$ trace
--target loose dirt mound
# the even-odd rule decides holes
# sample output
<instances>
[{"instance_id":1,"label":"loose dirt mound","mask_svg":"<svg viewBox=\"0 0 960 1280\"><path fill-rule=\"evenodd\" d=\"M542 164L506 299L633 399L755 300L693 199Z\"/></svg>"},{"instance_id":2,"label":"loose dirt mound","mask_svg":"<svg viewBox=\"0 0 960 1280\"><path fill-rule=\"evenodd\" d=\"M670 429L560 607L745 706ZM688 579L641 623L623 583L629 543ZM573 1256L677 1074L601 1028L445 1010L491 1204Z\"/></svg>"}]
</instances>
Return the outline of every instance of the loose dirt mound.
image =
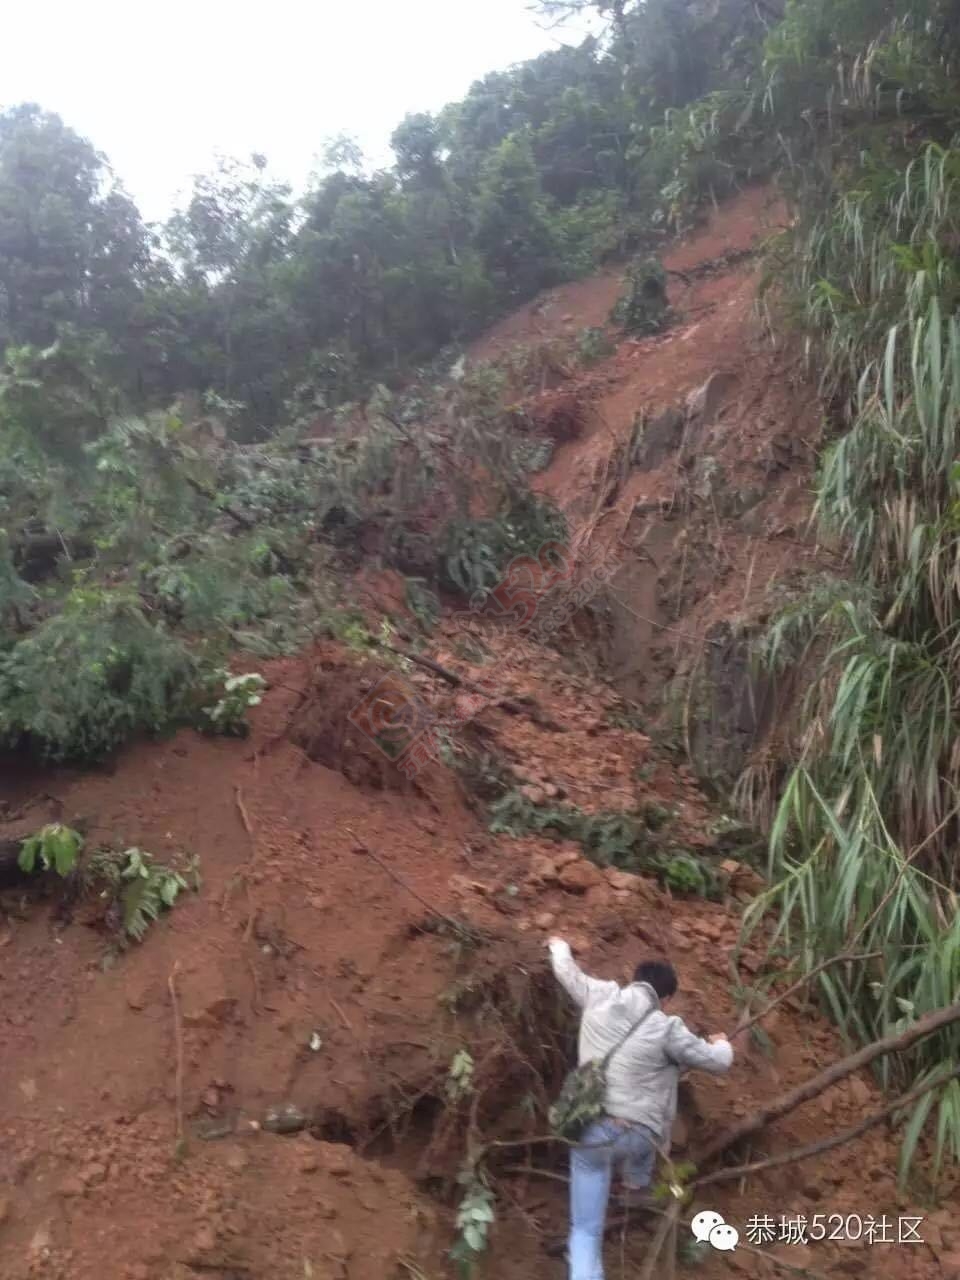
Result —
<instances>
[{"instance_id":1,"label":"loose dirt mound","mask_svg":"<svg viewBox=\"0 0 960 1280\"><path fill-rule=\"evenodd\" d=\"M676 1009L703 1033L734 1025L731 967L750 983L760 957L738 951L739 911L757 876L721 846L721 829L691 770L657 745L642 709L625 705L576 648L493 645L489 662L463 659L462 634L443 621L433 655L468 681L495 674L499 697L452 743L463 772L439 763L403 791L393 788L395 767L343 717L389 669L331 645L265 669L272 685L246 742L205 740L191 733L126 752L109 771L6 775L1 840L55 818L85 823L90 841L200 856L202 885L150 931L144 944L112 957L102 929L67 921L18 892L4 894L0 931L0 1272L14 1280L184 1280L188 1276L402 1280L449 1275L457 1173L469 1140L528 1137L570 1054L570 1019L546 972L543 942L554 931L571 938L592 972L621 979L650 951L675 957L683 985ZM619 553L627 579L595 607L592 625L653 707L666 673L679 673L722 620L754 617L771 575L814 557L802 534L813 416L788 353L771 351L751 319L756 282L745 265L697 271L755 236L764 197L750 192L667 261L692 279L676 284L681 326L660 338L625 344L576 389L598 416L560 450L542 485L566 505L581 535ZM555 828L492 835L476 799L488 774L534 809L647 816L651 850L683 849L726 864L716 902L676 896L656 879L600 869ZM721 1189L707 1203L741 1226L754 1214L909 1213L894 1184L896 1145L884 1131L816 1163ZM796 999L768 1019L769 1053L751 1048L726 1078L696 1080L673 1141L678 1154L843 1052L835 1033ZM565 1226L564 1154L539 1146L504 1150L490 1160L500 1212L484 1274L506 1280L564 1274L545 1249ZM926 1224L927 1247L780 1244L703 1260L698 1276L773 1275L769 1254L815 1275L891 1275L919 1280L949 1275L952 1224L944 1218ZM854 1078L764 1136L755 1157L824 1135L879 1103L872 1079ZM462 694L425 672L402 674L443 721L455 723ZM409 626L397 581L367 578L364 606ZM600 322L618 288L614 276L583 284L582 324ZM458 1099L450 1065L467 1050L474 1080ZM621 1245L629 1275L649 1236L632 1228ZM725 473L722 487L696 471L706 457ZM698 400L687 401L718 369L728 375ZM571 311L575 289L556 298L561 326ZM747 508L733 498L755 483L763 493ZM180 1088L186 1145L177 1142Z\"/></svg>"}]
</instances>

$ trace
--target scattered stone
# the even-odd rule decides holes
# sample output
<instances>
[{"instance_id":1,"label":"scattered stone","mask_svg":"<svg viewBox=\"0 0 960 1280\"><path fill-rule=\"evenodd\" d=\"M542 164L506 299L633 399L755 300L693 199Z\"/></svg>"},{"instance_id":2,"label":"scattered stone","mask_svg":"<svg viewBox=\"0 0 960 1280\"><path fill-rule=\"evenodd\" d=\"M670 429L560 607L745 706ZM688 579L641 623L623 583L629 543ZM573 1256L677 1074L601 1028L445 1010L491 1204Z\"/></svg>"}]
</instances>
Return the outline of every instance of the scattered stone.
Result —
<instances>
[{"instance_id":1,"label":"scattered stone","mask_svg":"<svg viewBox=\"0 0 960 1280\"><path fill-rule=\"evenodd\" d=\"M124 991L126 1002L129 1008L136 1012L143 1011L151 1002L149 982L142 978L131 975L127 980Z\"/></svg>"},{"instance_id":2,"label":"scattered stone","mask_svg":"<svg viewBox=\"0 0 960 1280\"><path fill-rule=\"evenodd\" d=\"M585 893L588 889L604 884L603 874L594 864L584 859L580 859L564 866L559 877L561 886L567 891L580 894Z\"/></svg>"},{"instance_id":3,"label":"scattered stone","mask_svg":"<svg viewBox=\"0 0 960 1280\"><path fill-rule=\"evenodd\" d=\"M559 849L553 858L554 865L559 870L567 865L580 860L582 856L579 846L571 842L566 842L565 847Z\"/></svg>"},{"instance_id":4,"label":"scattered stone","mask_svg":"<svg viewBox=\"0 0 960 1280\"><path fill-rule=\"evenodd\" d=\"M318 1143L317 1148L318 1156L322 1169L332 1177L340 1179L348 1178L351 1173L351 1149L344 1144Z\"/></svg>"},{"instance_id":5,"label":"scattered stone","mask_svg":"<svg viewBox=\"0 0 960 1280\"><path fill-rule=\"evenodd\" d=\"M542 790L548 799L555 799L559 797L560 793L560 789L553 783L545 783Z\"/></svg>"},{"instance_id":6,"label":"scattered stone","mask_svg":"<svg viewBox=\"0 0 960 1280\"><path fill-rule=\"evenodd\" d=\"M606 882L614 889L634 893L640 893L642 886L642 882L640 876L615 868L608 868L605 872Z\"/></svg>"},{"instance_id":7,"label":"scattered stone","mask_svg":"<svg viewBox=\"0 0 960 1280\"><path fill-rule=\"evenodd\" d=\"M529 880L550 883L556 882L558 877L558 868L555 860L547 855L539 853L533 856L530 863Z\"/></svg>"},{"instance_id":8,"label":"scattered stone","mask_svg":"<svg viewBox=\"0 0 960 1280\"><path fill-rule=\"evenodd\" d=\"M91 1162L82 1170L79 1176L81 1181L87 1186L94 1186L103 1183L106 1179L107 1170L103 1164L98 1162Z\"/></svg>"},{"instance_id":9,"label":"scattered stone","mask_svg":"<svg viewBox=\"0 0 960 1280\"><path fill-rule=\"evenodd\" d=\"M460 874L453 874L448 881L450 890L459 895L466 895L472 893L488 895L491 888L486 884L469 878Z\"/></svg>"},{"instance_id":10,"label":"scattered stone","mask_svg":"<svg viewBox=\"0 0 960 1280\"><path fill-rule=\"evenodd\" d=\"M851 1095L855 1104L859 1107L865 1107L869 1105L872 1096L871 1091L863 1080L855 1076L850 1078L849 1085Z\"/></svg>"},{"instance_id":11,"label":"scattered stone","mask_svg":"<svg viewBox=\"0 0 960 1280\"><path fill-rule=\"evenodd\" d=\"M542 805L546 797L546 793L541 787L531 784L526 784L520 788L520 794L529 801L532 805Z\"/></svg>"},{"instance_id":12,"label":"scattered stone","mask_svg":"<svg viewBox=\"0 0 960 1280\"><path fill-rule=\"evenodd\" d=\"M193 1240L193 1248L196 1254L203 1254L211 1252L216 1246L216 1235L212 1226L208 1223L203 1223L198 1229Z\"/></svg>"},{"instance_id":13,"label":"scattered stone","mask_svg":"<svg viewBox=\"0 0 960 1280\"><path fill-rule=\"evenodd\" d=\"M534 917L533 923L536 928L544 930L552 930L556 923L556 916L550 912L543 912Z\"/></svg>"},{"instance_id":14,"label":"scattered stone","mask_svg":"<svg viewBox=\"0 0 960 1280\"><path fill-rule=\"evenodd\" d=\"M232 1020L237 1008L237 999L226 994L222 993L199 1004L185 1007L183 1014L183 1021L185 1026L215 1028L220 1027Z\"/></svg>"}]
</instances>

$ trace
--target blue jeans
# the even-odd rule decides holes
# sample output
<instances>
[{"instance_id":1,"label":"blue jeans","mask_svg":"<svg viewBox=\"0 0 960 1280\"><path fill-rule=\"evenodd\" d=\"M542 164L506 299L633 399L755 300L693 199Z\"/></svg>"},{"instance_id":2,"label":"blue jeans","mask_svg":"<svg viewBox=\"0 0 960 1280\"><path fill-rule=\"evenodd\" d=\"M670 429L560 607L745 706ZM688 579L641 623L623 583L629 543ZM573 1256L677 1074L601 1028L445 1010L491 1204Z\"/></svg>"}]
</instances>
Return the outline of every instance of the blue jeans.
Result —
<instances>
[{"instance_id":1,"label":"blue jeans","mask_svg":"<svg viewBox=\"0 0 960 1280\"><path fill-rule=\"evenodd\" d=\"M644 1126L625 1127L609 1119L601 1119L587 1128L579 1145L571 1150L571 1230L569 1248L570 1280L604 1280L602 1251L605 1220L614 1165L621 1165L624 1183L631 1188L641 1189L650 1185L656 1156L656 1135Z\"/></svg>"}]
</instances>

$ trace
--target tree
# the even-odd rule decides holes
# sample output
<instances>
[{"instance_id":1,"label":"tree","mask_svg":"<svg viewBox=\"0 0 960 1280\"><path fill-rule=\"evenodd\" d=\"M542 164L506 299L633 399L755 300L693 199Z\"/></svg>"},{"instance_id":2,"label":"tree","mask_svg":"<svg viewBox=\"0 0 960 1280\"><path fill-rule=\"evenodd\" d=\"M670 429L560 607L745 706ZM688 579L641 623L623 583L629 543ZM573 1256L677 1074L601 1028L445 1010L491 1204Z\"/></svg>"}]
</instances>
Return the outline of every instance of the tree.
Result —
<instances>
[{"instance_id":1,"label":"tree","mask_svg":"<svg viewBox=\"0 0 960 1280\"><path fill-rule=\"evenodd\" d=\"M528 133L509 135L494 151L485 165L476 204L476 242L491 275L505 297L524 297L557 280L562 272L562 258L559 240L551 225Z\"/></svg>"},{"instance_id":2,"label":"tree","mask_svg":"<svg viewBox=\"0 0 960 1280\"><path fill-rule=\"evenodd\" d=\"M150 261L146 233L136 208L115 183L104 158L56 116L28 103L0 114L0 343L50 345L65 324L79 331L100 330L121 343L132 311L136 306L143 272Z\"/></svg>"}]
</instances>

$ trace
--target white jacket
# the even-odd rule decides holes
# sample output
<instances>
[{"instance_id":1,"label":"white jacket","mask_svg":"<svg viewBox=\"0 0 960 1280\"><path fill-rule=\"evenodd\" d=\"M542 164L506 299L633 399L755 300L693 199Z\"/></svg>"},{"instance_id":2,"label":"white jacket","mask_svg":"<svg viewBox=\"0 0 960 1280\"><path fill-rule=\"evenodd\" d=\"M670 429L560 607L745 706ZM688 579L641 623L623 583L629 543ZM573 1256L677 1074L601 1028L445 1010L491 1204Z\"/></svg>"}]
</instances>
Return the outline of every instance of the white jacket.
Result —
<instances>
[{"instance_id":1,"label":"white jacket","mask_svg":"<svg viewBox=\"0 0 960 1280\"><path fill-rule=\"evenodd\" d=\"M654 1009L608 1063L606 1110L609 1116L645 1125L654 1132L668 1149L677 1106L677 1085L682 1070L698 1069L717 1074L726 1073L733 1061L733 1048L725 1040L713 1044L692 1034L679 1016L668 1016L661 1010L657 993L647 983L635 983L623 988L613 981L598 980L585 975L574 960L568 944L559 940L550 944L552 966L557 979L583 1011L579 1034L579 1064L603 1057L650 1008Z\"/></svg>"}]
</instances>

